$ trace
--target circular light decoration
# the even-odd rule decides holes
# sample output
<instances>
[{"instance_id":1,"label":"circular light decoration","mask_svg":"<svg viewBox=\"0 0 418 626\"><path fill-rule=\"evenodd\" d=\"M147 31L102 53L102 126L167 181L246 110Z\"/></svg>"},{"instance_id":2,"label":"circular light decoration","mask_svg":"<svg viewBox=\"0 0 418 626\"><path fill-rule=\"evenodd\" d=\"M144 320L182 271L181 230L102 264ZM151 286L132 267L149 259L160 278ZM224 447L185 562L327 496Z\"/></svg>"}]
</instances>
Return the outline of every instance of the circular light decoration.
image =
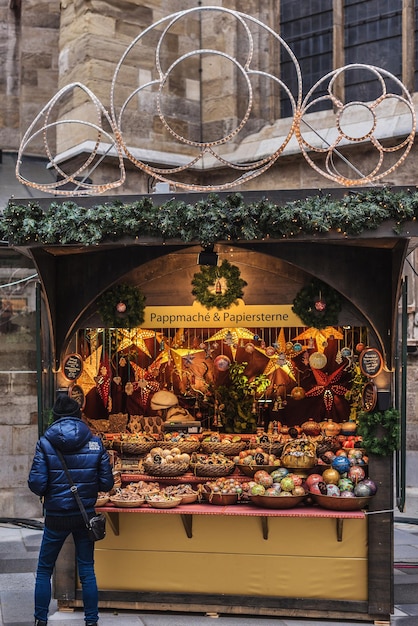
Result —
<instances>
[{"instance_id":1,"label":"circular light decoration","mask_svg":"<svg viewBox=\"0 0 418 626\"><path fill-rule=\"evenodd\" d=\"M414 105L411 96L403 84L395 76L383 69L365 64L350 64L329 73L317 82L308 92L302 103L300 115L300 122L296 127L296 135L303 155L311 167L327 178L344 186L368 185L382 179L403 163L411 149L415 138L416 120ZM348 80L345 75L350 72L377 87L378 96L371 102L355 101L343 103L339 95L340 85ZM374 152L374 161L370 158L371 167L365 172L365 158L358 165L353 161L355 157L352 152L346 157L343 153L344 148L367 141ZM327 130L326 139L320 127L315 127L321 117L315 115L318 106L328 102L330 106L326 117L334 115L334 129ZM402 138L395 142L391 134L391 128L387 120L396 116L402 123ZM396 93L388 92L389 87L396 90Z\"/></svg>"},{"instance_id":2,"label":"circular light decoration","mask_svg":"<svg viewBox=\"0 0 418 626\"><path fill-rule=\"evenodd\" d=\"M130 44L120 59L113 78L111 90L111 114L113 122L119 131L119 140L128 159L137 167L156 179L184 189L199 191L228 189L259 176L273 165L289 142L294 132L294 120L302 98L302 84L300 68L296 57L286 42L268 26L252 16L220 6L199 6L174 13L161 19L138 35ZM292 113L284 133L273 147L271 152L260 157L250 154L248 147L241 154L239 149L232 149L248 136L247 124L262 93L280 93L289 102ZM150 118L152 124L159 122L162 134L167 131L179 148L172 150L181 156L173 167L155 167L141 158L136 147L132 148L134 136L131 131L131 120L142 114L141 105L145 101L148 108L154 107L155 114ZM178 89L183 86L186 94L193 79L200 84L202 95L206 90L210 97L201 97L200 107L196 101L197 124L173 124L171 108L173 96L178 97ZM259 66L259 60L254 50L261 39L273 48L277 46L292 66L292 79L295 93L284 83L276 69L267 71ZM147 80L140 80L144 73L138 72L139 80L137 86L126 95L126 72L132 72L132 58L139 57L145 40L151 36L156 38L155 61L154 69L147 66ZM172 33L182 28L184 32L192 31L194 22L200 24L201 39L187 39L188 51L174 59L168 42ZM243 105L243 112L236 122L232 116L230 125L226 120L223 127L232 126L228 132L219 134L211 122L218 108L218 118L223 121L225 117L224 106L226 99ZM222 183L205 185L192 182L197 168L206 170L220 167L229 172L229 180ZM220 21L239 37L239 55L233 56L229 51L229 43L212 37L213 24ZM215 92L217 84L212 78L214 74L236 78L219 81L219 92ZM185 176L185 171L192 171L188 182ZM176 94L172 92L171 85L176 85ZM198 126L201 131L193 134ZM259 88L253 88L256 80Z\"/></svg>"},{"instance_id":3,"label":"circular light decoration","mask_svg":"<svg viewBox=\"0 0 418 626\"><path fill-rule=\"evenodd\" d=\"M122 185L125 180L125 169L123 161L124 157L122 148L117 140L117 131L107 111L93 92L81 83L76 82L68 85L59 90L41 110L24 135L19 148L16 166L16 177L21 183L38 190L56 195L69 196L83 196L95 194L100 194ZM56 141L56 133L66 126L70 127L69 133L76 133L92 146L90 153L74 172L69 173L64 170L64 164L60 165L52 148ZM30 181L24 174L23 154L34 140L38 141L41 136L44 146L45 154L48 158L57 179L50 183ZM97 169L107 156L99 152L102 142L108 146L107 155L113 158L116 154L118 158L119 174L118 179L100 184L94 184L89 177L90 173ZM60 119L60 115L64 105L70 97L74 99L79 98L81 102L87 99L91 103L95 116L95 121L89 121L77 119ZM102 127L105 122L112 132L107 131Z\"/></svg>"}]
</instances>

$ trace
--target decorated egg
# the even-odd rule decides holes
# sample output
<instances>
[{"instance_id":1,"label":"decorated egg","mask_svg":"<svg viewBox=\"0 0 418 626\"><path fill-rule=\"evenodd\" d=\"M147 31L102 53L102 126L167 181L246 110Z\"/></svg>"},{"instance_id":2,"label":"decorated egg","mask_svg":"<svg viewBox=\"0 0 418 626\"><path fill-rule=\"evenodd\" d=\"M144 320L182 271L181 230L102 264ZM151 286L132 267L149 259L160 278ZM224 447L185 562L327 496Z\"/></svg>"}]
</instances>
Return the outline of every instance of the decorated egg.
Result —
<instances>
[{"instance_id":1,"label":"decorated egg","mask_svg":"<svg viewBox=\"0 0 418 626\"><path fill-rule=\"evenodd\" d=\"M370 492L370 495L375 495L377 491L377 487L376 483L372 480L368 478L366 478L361 481L363 485L365 485L369 488Z\"/></svg>"},{"instance_id":2,"label":"decorated egg","mask_svg":"<svg viewBox=\"0 0 418 626\"><path fill-rule=\"evenodd\" d=\"M303 482L303 478L299 475L294 473L292 473L287 476L290 477L292 479L295 486L301 486Z\"/></svg>"},{"instance_id":3,"label":"decorated egg","mask_svg":"<svg viewBox=\"0 0 418 626\"><path fill-rule=\"evenodd\" d=\"M340 497L345 498L354 498L355 496L354 492L353 491L345 490L340 492Z\"/></svg>"},{"instance_id":4,"label":"decorated egg","mask_svg":"<svg viewBox=\"0 0 418 626\"><path fill-rule=\"evenodd\" d=\"M350 461L347 457L343 456L337 456L332 460L331 467L336 470L341 474L348 472L351 467L351 465Z\"/></svg>"},{"instance_id":5,"label":"decorated egg","mask_svg":"<svg viewBox=\"0 0 418 626\"><path fill-rule=\"evenodd\" d=\"M338 486L340 490L340 492L347 491L351 491L351 493L354 489L354 485L352 481L348 478L341 478L338 483Z\"/></svg>"},{"instance_id":6,"label":"decorated egg","mask_svg":"<svg viewBox=\"0 0 418 626\"><path fill-rule=\"evenodd\" d=\"M258 495L264 495L266 490L265 491L265 487L262 485L257 483L252 486L250 491L251 495L257 496Z\"/></svg>"},{"instance_id":7,"label":"decorated egg","mask_svg":"<svg viewBox=\"0 0 418 626\"><path fill-rule=\"evenodd\" d=\"M283 491L287 491L292 492L295 486L292 478L288 476L285 476L281 481L281 487Z\"/></svg>"},{"instance_id":8,"label":"decorated egg","mask_svg":"<svg viewBox=\"0 0 418 626\"><path fill-rule=\"evenodd\" d=\"M298 496L304 496L305 494L305 490L303 487L303 486L296 485L293 491L293 495Z\"/></svg>"},{"instance_id":9,"label":"decorated egg","mask_svg":"<svg viewBox=\"0 0 418 626\"><path fill-rule=\"evenodd\" d=\"M329 496L336 497L340 496L340 490L337 485L333 484L328 484L327 487L327 495Z\"/></svg>"},{"instance_id":10,"label":"decorated egg","mask_svg":"<svg viewBox=\"0 0 418 626\"><path fill-rule=\"evenodd\" d=\"M281 479L283 478L289 474L289 470L284 467L280 467L276 469L269 475L273 478L273 483L280 483Z\"/></svg>"},{"instance_id":11,"label":"decorated egg","mask_svg":"<svg viewBox=\"0 0 418 626\"><path fill-rule=\"evenodd\" d=\"M322 481L322 475L321 475L317 473L313 473L313 474L308 475L305 480L305 483L308 489L311 490L311 487L315 484Z\"/></svg>"},{"instance_id":12,"label":"decorated egg","mask_svg":"<svg viewBox=\"0 0 418 626\"><path fill-rule=\"evenodd\" d=\"M263 470L258 470L254 475L254 479L257 483L262 485L265 487L271 487L273 484L273 479L271 475L267 472Z\"/></svg>"},{"instance_id":13,"label":"decorated egg","mask_svg":"<svg viewBox=\"0 0 418 626\"><path fill-rule=\"evenodd\" d=\"M351 466L348 472L348 476L353 482L357 483L361 481L365 478L365 471L362 467L358 465L353 465L355 466Z\"/></svg>"},{"instance_id":14,"label":"decorated egg","mask_svg":"<svg viewBox=\"0 0 418 626\"><path fill-rule=\"evenodd\" d=\"M372 490L371 486L363 481L360 481L355 485L354 490L354 495L358 497L368 497L372 495Z\"/></svg>"},{"instance_id":15,"label":"decorated egg","mask_svg":"<svg viewBox=\"0 0 418 626\"><path fill-rule=\"evenodd\" d=\"M266 490L265 493L266 496L278 496L281 490L280 486L278 485L275 486L277 487L271 487Z\"/></svg>"},{"instance_id":16,"label":"decorated egg","mask_svg":"<svg viewBox=\"0 0 418 626\"><path fill-rule=\"evenodd\" d=\"M340 474L336 469L332 468L329 468L323 471L322 477L323 481L327 484L337 484L340 479Z\"/></svg>"}]
</instances>

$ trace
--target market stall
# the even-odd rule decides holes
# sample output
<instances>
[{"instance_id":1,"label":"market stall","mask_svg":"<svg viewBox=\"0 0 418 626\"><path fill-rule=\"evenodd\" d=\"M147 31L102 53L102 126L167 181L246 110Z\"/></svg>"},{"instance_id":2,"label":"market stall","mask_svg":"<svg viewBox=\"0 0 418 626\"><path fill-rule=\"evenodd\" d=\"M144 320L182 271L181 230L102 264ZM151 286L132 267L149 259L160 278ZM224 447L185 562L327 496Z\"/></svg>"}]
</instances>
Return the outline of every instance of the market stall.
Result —
<instances>
[{"instance_id":1,"label":"market stall","mask_svg":"<svg viewBox=\"0 0 418 626\"><path fill-rule=\"evenodd\" d=\"M393 607L393 451L396 446L398 414L394 408L394 359L403 262L413 243L414 223L401 235L385 222L369 233L354 236L337 230L280 239L217 241L217 248L147 237L104 242L92 246L28 243L16 247L33 258L42 281L44 304L57 389L78 399L91 429L101 434L121 478L117 493L97 505L108 517L108 535L96 548L96 567L102 607L349 618L367 621L388 620ZM61 607L81 607L81 595L70 542L57 565L55 594ZM139 486L158 483L159 501L171 501L174 489L186 484L196 499L191 503L176 502L172 508L156 508L149 493L127 508L125 502ZM228 496L234 483L234 501L214 501L220 495ZM363 414L363 435L371 440L365 449L358 416ZM280 205L287 197L272 193L270 199ZM159 404L152 398L161 391L168 396ZM378 427L386 428L385 444L378 437ZM220 494L209 485L226 486L230 489ZM255 201L260 195L247 194L245 201ZM369 490L356 489L366 479Z\"/></svg>"}]
</instances>

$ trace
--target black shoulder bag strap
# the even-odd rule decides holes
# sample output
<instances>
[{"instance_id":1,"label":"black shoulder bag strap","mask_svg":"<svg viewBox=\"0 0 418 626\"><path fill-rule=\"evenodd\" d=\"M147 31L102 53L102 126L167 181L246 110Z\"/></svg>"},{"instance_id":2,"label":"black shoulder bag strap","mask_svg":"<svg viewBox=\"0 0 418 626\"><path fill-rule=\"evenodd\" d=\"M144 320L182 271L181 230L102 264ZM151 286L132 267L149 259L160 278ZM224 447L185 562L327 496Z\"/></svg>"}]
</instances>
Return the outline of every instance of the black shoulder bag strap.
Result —
<instances>
[{"instance_id":1,"label":"black shoulder bag strap","mask_svg":"<svg viewBox=\"0 0 418 626\"><path fill-rule=\"evenodd\" d=\"M84 506L78 493L77 487L74 483L71 476L64 458L60 450L54 448L56 453L59 458L65 472L70 485L70 489L76 500L82 515L87 528L90 529L90 521Z\"/></svg>"}]
</instances>

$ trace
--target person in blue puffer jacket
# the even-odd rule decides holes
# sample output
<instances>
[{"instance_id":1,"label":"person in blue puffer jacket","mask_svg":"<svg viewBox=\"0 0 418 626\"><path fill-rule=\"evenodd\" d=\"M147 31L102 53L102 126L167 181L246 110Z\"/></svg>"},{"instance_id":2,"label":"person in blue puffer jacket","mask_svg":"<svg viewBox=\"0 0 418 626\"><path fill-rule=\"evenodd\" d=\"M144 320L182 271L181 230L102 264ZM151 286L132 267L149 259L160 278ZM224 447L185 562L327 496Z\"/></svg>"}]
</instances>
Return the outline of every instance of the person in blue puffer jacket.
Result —
<instances>
[{"instance_id":1,"label":"person in blue puffer jacket","mask_svg":"<svg viewBox=\"0 0 418 626\"><path fill-rule=\"evenodd\" d=\"M29 489L43 499L45 519L43 536L38 559L35 588L35 626L46 626L51 598L51 579L56 560L65 540L69 534L73 536L82 591L86 626L97 626L98 618L98 592L94 567L94 542L90 540L83 518L59 458L55 450L59 449L63 455L75 485L89 517L93 517L95 513L95 504L99 491L110 492L114 483L113 473L109 457L99 437L93 435L87 425L82 421L80 407L76 401L64 394L59 394L53 408L54 422L45 432L38 441L28 480Z\"/></svg>"}]
</instances>

